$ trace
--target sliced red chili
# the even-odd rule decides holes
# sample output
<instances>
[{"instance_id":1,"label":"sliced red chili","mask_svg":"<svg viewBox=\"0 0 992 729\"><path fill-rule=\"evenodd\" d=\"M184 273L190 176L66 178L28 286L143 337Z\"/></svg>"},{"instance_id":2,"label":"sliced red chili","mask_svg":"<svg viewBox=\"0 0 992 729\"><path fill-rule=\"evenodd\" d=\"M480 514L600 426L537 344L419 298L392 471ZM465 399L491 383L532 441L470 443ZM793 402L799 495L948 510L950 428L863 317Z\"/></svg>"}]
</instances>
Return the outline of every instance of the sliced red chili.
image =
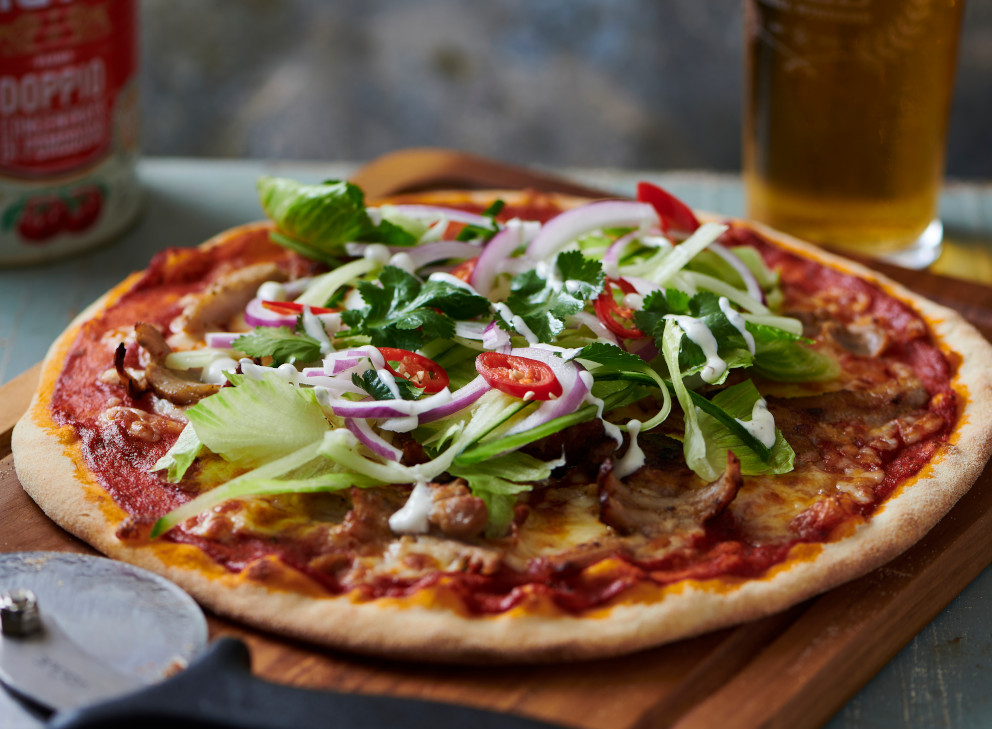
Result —
<instances>
[{"instance_id":1,"label":"sliced red chili","mask_svg":"<svg viewBox=\"0 0 992 729\"><path fill-rule=\"evenodd\" d=\"M660 187L647 182L639 182L637 186L637 200L652 205L658 214L661 222L662 231L667 232L671 231L690 234L700 227L700 223L691 209L681 201Z\"/></svg>"},{"instance_id":2,"label":"sliced red chili","mask_svg":"<svg viewBox=\"0 0 992 729\"><path fill-rule=\"evenodd\" d=\"M467 260L459 264L452 269L450 273L453 276L467 283L469 283L477 263L479 257L475 257Z\"/></svg>"},{"instance_id":3,"label":"sliced red chili","mask_svg":"<svg viewBox=\"0 0 992 729\"><path fill-rule=\"evenodd\" d=\"M449 377L444 368L432 360L415 352L403 349L387 347L378 347L379 351L386 360L385 367L392 374L408 380L417 387L422 389L428 394L437 393L449 385Z\"/></svg>"},{"instance_id":4,"label":"sliced red chili","mask_svg":"<svg viewBox=\"0 0 992 729\"><path fill-rule=\"evenodd\" d=\"M279 314L284 314L303 313L304 305L299 303L279 301L263 300L261 303L264 308ZM310 306L311 313L318 314L337 313L338 309Z\"/></svg>"},{"instance_id":5,"label":"sliced red chili","mask_svg":"<svg viewBox=\"0 0 992 729\"><path fill-rule=\"evenodd\" d=\"M552 369L545 363L537 360L493 351L486 351L476 357L476 369L491 386L507 394L525 399L550 400L561 396L563 389Z\"/></svg>"},{"instance_id":6,"label":"sliced red chili","mask_svg":"<svg viewBox=\"0 0 992 729\"><path fill-rule=\"evenodd\" d=\"M619 337L627 339L635 339L644 338L648 336L634 324L634 310L617 302L613 288L619 288L623 294L637 293L635 287L626 280L607 278L605 283L603 292L597 298L594 305L597 316L604 325L613 333Z\"/></svg>"}]
</instances>

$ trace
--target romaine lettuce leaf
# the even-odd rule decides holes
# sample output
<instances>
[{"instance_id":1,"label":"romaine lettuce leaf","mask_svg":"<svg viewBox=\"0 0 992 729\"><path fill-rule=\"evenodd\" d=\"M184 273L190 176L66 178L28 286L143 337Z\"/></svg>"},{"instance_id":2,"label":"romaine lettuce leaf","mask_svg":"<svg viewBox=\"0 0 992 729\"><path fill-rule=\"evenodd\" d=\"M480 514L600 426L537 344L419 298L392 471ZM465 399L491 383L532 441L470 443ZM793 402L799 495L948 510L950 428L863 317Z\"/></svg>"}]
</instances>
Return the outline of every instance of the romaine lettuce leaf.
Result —
<instances>
[{"instance_id":1,"label":"romaine lettuce leaf","mask_svg":"<svg viewBox=\"0 0 992 729\"><path fill-rule=\"evenodd\" d=\"M235 387L225 387L191 407L186 413L200 441L212 451L228 461L249 467L284 456L322 438L329 426L312 390L297 388L274 373L264 373L261 380L251 379L243 375L229 374L228 378Z\"/></svg>"}]
</instances>

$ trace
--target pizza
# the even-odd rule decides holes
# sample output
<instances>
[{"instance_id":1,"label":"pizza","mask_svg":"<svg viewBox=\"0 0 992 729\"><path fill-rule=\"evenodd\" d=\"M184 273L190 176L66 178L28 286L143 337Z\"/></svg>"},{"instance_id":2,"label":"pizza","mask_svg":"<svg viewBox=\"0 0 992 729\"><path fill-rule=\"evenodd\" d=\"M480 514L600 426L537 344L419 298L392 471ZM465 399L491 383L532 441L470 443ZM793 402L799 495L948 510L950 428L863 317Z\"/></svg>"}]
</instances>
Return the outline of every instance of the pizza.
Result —
<instances>
[{"instance_id":1,"label":"pizza","mask_svg":"<svg viewBox=\"0 0 992 729\"><path fill-rule=\"evenodd\" d=\"M921 539L978 477L992 449L990 346L963 318L858 265L756 224L697 214L661 189L644 182L635 200L588 200L532 191L423 193L370 205L350 182L309 185L268 177L258 183L268 220L228 230L198 247L167 249L83 312L51 347L37 394L12 436L16 471L26 491L54 521L106 554L162 573L216 612L274 632L346 650L412 659L482 663L555 661L623 654L769 615L879 567Z\"/></svg>"}]
</instances>

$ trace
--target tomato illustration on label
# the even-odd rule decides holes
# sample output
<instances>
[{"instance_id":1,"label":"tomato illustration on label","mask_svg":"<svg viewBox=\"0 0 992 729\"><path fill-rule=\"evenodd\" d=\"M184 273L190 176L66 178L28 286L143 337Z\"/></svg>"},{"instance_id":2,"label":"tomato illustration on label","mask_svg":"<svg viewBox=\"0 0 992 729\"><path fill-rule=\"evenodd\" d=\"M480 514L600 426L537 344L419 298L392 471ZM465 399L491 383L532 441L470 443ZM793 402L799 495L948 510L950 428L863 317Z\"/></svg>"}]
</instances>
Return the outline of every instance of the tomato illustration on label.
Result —
<instances>
[{"instance_id":1,"label":"tomato illustration on label","mask_svg":"<svg viewBox=\"0 0 992 729\"><path fill-rule=\"evenodd\" d=\"M46 195L29 199L25 204L17 225L17 230L25 240L40 242L52 237L61 231L69 216L69 209L65 202L59 197L52 195Z\"/></svg>"},{"instance_id":2,"label":"tomato illustration on label","mask_svg":"<svg viewBox=\"0 0 992 729\"><path fill-rule=\"evenodd\" d=\"M103 196L100 188L94 185L87 185L74 189L69 195L69 212L65 224L65 228L70 231L79 232L87 229L93 225L99 216L103 202Z\"/></svg>"}]
</instances>

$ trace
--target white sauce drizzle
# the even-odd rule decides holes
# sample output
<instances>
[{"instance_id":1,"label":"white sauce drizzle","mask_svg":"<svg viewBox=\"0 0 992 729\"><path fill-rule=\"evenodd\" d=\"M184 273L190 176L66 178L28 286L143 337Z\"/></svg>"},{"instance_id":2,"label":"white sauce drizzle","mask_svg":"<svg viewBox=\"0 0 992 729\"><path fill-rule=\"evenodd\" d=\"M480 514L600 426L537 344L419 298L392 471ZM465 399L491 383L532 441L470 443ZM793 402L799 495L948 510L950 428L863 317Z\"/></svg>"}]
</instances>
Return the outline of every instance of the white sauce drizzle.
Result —
<instances>
[{"instance_id":1,"label":"white sauce drizzle","mask_svg":"<svg viewBox=\"0 0 992 729\"><path fill-rule=\"evenodd\" d=\"M235 372L238 366L238 362L229 356L221 355L211 360L203 369L201 373L201 381L205 383L223 385L228 381L223 373L227 372Z\"/></svg>"},{"instance_id":2,"label":"white sauce drizzle","mask_svg":"<svg viewBox=\"0 0 992 729\"><path fill-rule=\"evenodd\" d=\"M374 243L366 246L363 254L363 258L373 261L381 265L387 264L390 260L391 254L387 246L378 243Z\"/></svg>"},{"instance_id":3,"label":"white sauce drizzle","mask_svg":"<svg viewBox=\"0 0 992 729\"><path fill-rule=\"evenodd\" d=\"M501 317L506 321L522 336L531 344L538 344L540 340L526 324L520 316L514 315L507 305L501 302L496 302L492 306Z\"/></svg>"},{"instance_id":4,"label":"white sauce drizzle","mask_svg":"<svg viewBox=\"0 0 992 729\"><path fill-rule=\"evenodd\" d=\"M630 439L630 442L627 450L622 458L614 464L613 472L619 478L623 478L633 473L643 466L645 462L645 455L638 443L638 437L642 423L636 419L631 419L627 424L627 428Z\"/></svg>"},{"instance_id":5,"label":"white sauce drizzle","mask_svg":"<svg viewBox=\"0 0 992 729\"><path fill-rule=\"evenodd\" d=\"M287 292L285 287L282 283L274 281L267 281L259 286L256 296L262 300L277 301L287 301Z\"/></svg>"},{"instance_id":6,"label":"white sauce drizzle","mask_svg":"<svg viewBox=\"0 0 992 729\"><path fill-rule=\"evenodd\" d=\"M403 534L422 534L427 532L429 528L429 516L433 506L433 501L428 483L424 481L418 481L403 507L391 515L388 521L390 528L394 533Z\"/></svg>"},{"instance_id":7,"label":"white sauce drizzle","mask_svg":"<svg viewBox=\"0 0 992 729\"><path fill-rule=\"evenodd\" d=\"M468 291L474 294L479 295L477 291L468 283L448 273L442 272L435 272L430 274L429 280L432 280L445 283Z\"/></svg>"},{"instance_id":8,"label":"white sauce drizzle","mask_svg":"<svg viewBox=\"0 0 992 729\"><path fill-rule=\"evenodd\" d=\"M376 369L377 375L390 392L394 399L398 400L402 399L394 376L386 368Z\"/></svg>"},{"instance_id":9,"label":"white sauce drizzle","mask_svg":"<svg viewBox=\"0 0 992 729\"><path fill-rule=\"evenodd\" d=\"M389 265L402 269L412 274L415 274L416 268L413 260L408 253L402 252L398 252L389 259L388 264Z\"/></svg>"},{"instance_id":10,"label":"white sauce drizzle","mask_svg":"<svg viewBox=\"0 0 992 729\"><path fill-rule=\"evenodd\" d=\"M586 370L580 370L578 374L581 380L589 390L582 402L597 406L597 416L601 421L606 434L617 442L618 446L622 444L623 440L622 431L614 424L602 418L605 406L604 401L592 395L591 390L594 380L592 374Z\"/></svg>"},{"instance_id":11,"label":"white sauce drizzle","mask_svg":"<svg viewBox=\"0 0 992 729\"><path fill-rule=\"evenodd\" d=\"M718 354L718 347L716 339L711 330L700 320L690 316L682 315L666 315L665 319L673 320L682 330L688 339L699 346L706 358L706 362L700 376L706 383L715 383L727 368L727 364Z\"/></svg>"},{"instance_id":12,"label":"white sauce drizzle","mask_svg":"<svg viewBox=\"0 0 992 729\"><path fill-rule=\"evenodd\" d=\"M750 421L737 420L746 430L767 448L772 448L776 440L775 422L774 417L767 408L767 402L762 398L758 398L753 407Z\"/></svg>"},{"instance_id":13,"label":"white sauce drizzle","mask_svg":"<svg viewBox=\"0 0 992 729\"><path fill-rule=\"evenodd\" d=\"M753 355L755 352L755 342L751 333L747 331L745 321L741 313L733 309L730 305L729 300L725 297L719 297L718 302L720 309L724 313L728 320L741 334L745 341L749 351Z\"/></svg>"}]
</instances>

